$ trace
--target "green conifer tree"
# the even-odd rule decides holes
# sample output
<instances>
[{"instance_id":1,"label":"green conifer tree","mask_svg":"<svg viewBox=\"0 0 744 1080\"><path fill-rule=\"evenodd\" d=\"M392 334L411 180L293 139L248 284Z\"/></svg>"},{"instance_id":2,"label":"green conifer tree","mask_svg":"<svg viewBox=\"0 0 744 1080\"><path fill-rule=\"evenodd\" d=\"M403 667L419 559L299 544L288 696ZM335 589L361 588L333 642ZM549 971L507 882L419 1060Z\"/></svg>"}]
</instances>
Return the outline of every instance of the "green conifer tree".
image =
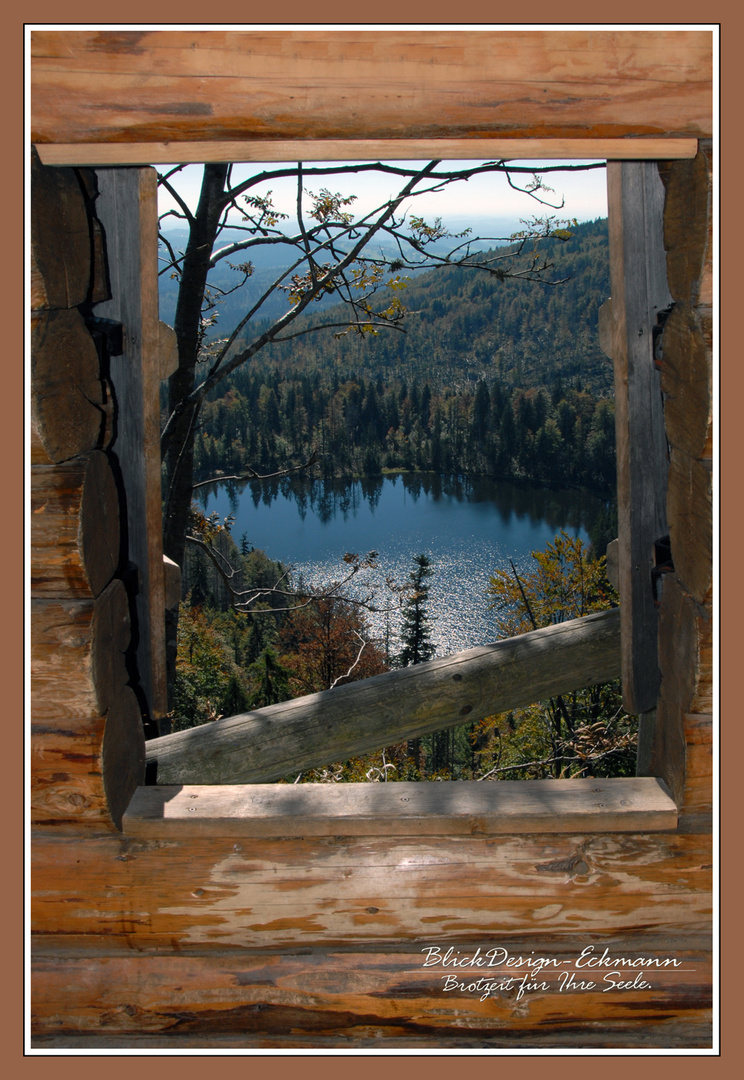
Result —
<instances>
[{"instance_id":1,"label":"green conifer tree","mask_svg":"<svg viewBox=\"0 0 744 1080\"><path fill-rule=\"evenodd\" d=\"M433 574L429 558L423 553L414 557L414 567L409 576L408 592L403 609L403 626L401 636L403 647L399 656L400 666L408 666L428 660L434 656L436 649L430 638L429 618L428 613L429 589L428 580Z\"/></svg>"}]
</instances>

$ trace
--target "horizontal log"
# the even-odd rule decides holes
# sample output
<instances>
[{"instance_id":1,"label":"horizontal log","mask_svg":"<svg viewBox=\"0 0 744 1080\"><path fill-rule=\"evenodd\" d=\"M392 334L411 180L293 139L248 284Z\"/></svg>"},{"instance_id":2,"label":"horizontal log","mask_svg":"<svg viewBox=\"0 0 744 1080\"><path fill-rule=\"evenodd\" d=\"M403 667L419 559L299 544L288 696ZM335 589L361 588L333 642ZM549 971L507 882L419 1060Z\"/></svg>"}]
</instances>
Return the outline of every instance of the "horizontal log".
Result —
<instances>
[{"instance_id":1,"label":"horizontal log","mask_svg":"<svg viewBox=\"0 0 744 1080\"><path fill-rule=\"evenodd\" d=\"M31 464L58 463L97 448L100 444L106 421L104 387L100 375L100 363L93 340L77 309L60 311L36 312L32 317L31 367Z\"/></svg>"},{"instance_id":2,"label":"horizontal log","mask_svg":"<svg viewBox=\"0 0 744 1080\"><path fill-rule=\"evenodd\" d=\"M108 817L101 768L100 752L105 722L104 716L78 721L56 721L41 727L37 725L32 730L29 805L31 823L38 824L67 822L99 824Z\"/></svg>"},{"instance_id":3,"label":"horizontal log","mask_svg":"<svg viewBox=\"0 0 744 1080\"><path fill-rule=\"evenodd\" d=\"M603 612L411 667L151 740L147 747L147 761L156 761L159 784L220 784L265 782L436 731L526 705L555 694L609 681L619 676L619 610Z\"/></svg>"},{"instance_id":4,"label":"horizontal log","mask_svg":"<svg viewBox=\"0 0 744 1080\"><path fill-rule=\"evenodd\" d=\"M100 142L170 142L177 161L176 141L419 138L566 138L646 136L706 136L712 132L712 34L708 31L650 32L586 30L444 31L283 30L279 33L255 27L248 31L94 31L36 30L31 37L31 129L33 143Z\"/></svg>"},{"instance_id":5,"label":"horizontal log","mask_svg":"<svg viewBox=\"0 0 744 1080\"><path fill-rule=\"evenodd\" d=\"M462 835L488 835L560 832L645 832L675 829L678 811L662 781L652 777L635 778L539 780L517 782L423 784L416 782L353 784L264 784L182 787L175 794L169 786L139 787L123 818L123 831L130 836L197 836L371 835L385 836Z\"/></svg>"},{"instance_id":6,"label":"horizontal log","mask_svg":"<svg viewBox=\"0 0 744 1080\"><path fill-rule=\"evenodd\" d=\"M119 495L109 458L101 451L95 451L69 462L55 466L33 466L31 473L31 598L96 597L112 579L119 564L120 538Z\"/></svg>"},{"instance_id":7,"label":"horizontal log","mask_svg":"<svg viewBox=\"0 0 744 1080\"><path fill-rule=\"evenodd\" d=\"M582 933L581 942L509 941L506 947L490 939L480 947L463 939L449 946L457 959L477 956L488 966L460 969L456 981L491 983L491 993L443 993L444 979L458 969L423 964L428 956L415 947L342 952L320 948L309 954L257 956L237 950L215 956L170 955L166 956L47 954L41 945L33 963L32 1030L49 1037L88 1038L92 1050L106 1034L112 1046L128 1046L133 1037L146 1047L147 1040L169 1035L173 1049L198 1036L204 1045L250 1045L259 1038L264 1046L282 1045L294 1035L298 1046L315 1046L317 1038L349 1039L349 1048L376 1045L440 1045L442 1038L465 1047L499 1045L506 1047L541 1045L696 1046L705 1020L710 1045L712 951L693 949L680 938L672 950L652 948L638 935L633 945L609 942L609 960L624 959L639 966L598 969L575 966L584 948L591 948L590 958L601 958L608 943L599 937L590 944ZM594 986L565 992L566 970ZM535 979L524 961L537 954L546 962ZM641 970L645 987L617 989L615 979L631 982ZM537 987L520 995L520 984L528 971ZM624 974L603 978L613 970Z\"/></svg>"},{"instance_id":8,"label":"horizontal log","mask_svg":"<svg viewBox=\"0 0 744 1080\"><path fill-rule=\"evenodd\" d=\"M78 1050L100 1055L110 1051L130 1050L152 1056L161 1049L173 1056L207 1050L217 1053L240 1050L257 1052L274 1051L290 1055L293 1051L306 1051L309 1044L318 1052L344 1051L351 1056L362 1050L397 1052L400 1057L404 1052L419 1051L424 1055L438 1049L462 1054L474 1050L514 1053L515 1037L503 1029L485 1035L473 1025L464 1026L462 1014L458 1012L455 1023L445 1018L440 1033L427 1024L425 1033L412 1034L418 1023L396 1027L386 1020L378 1024L369 1023L369 1013L364 1012L364 1034L352 1015L350 1029L340 1030L334 1017L326 1034L319 1034L317 1024L305 1031L285 1012L275 1018L282 1031L252 1033L217 1033L211 1020L191 1030L197 1033L122 1034L98 1035L76 1030L63 1035L32 1034L29 1045L32 1049L53 1053L59 1050ZM563 1032L556 1031L552 1022L527 1035L519 1034L519 1048L526 1051L543 1049L547 1054L561 1048L575 1056L578 1038L583 1049L598 1048L599 1053L609 1045L619 1049L648 1048L692 1050L709 1048L713 1045L712 1008L687 1007L694 990L680 995L679 1007L669 995L663 998L668 1007L659 1013L659 1018L639 1026L631 1020L603 1013L601 1020L593 1019L579 1029L576 1021ZM674 1010L678 1019L668 1020L669 1010Z\"/></svg>"},{"instance_id":9,"label":"horizontal log","mask_svg":"<svg viewBox=\"0 0 744 1080\"><path fill-rule=\"evenodd\" d=\"M115 578L95 600L31 600L31 721L42 722L53 719L75 718L81 720L105 714L128 680L125 655L130 643L129 603L124 582Z\"/></svg>"},{"instance_id":10,"label":"horizontal log","mask_svg":"<svg viewBox=\"0 0 744 1080\"><path fill-rule=\"evenodd\" d=\"M702 937L711 933L711 843L710 834L531 834L515 836L393 837L238 838L234 837L137 838L124 836L85 837L48 830L37 838L32 853L31 932L88 953L91 943L108 954L164 949L172 956L188 951L257 950L276 951L376 943L393 946L431 934L435 944L465 935L477 942L528 937L538 951L551 935L563 935L572 946L587 933L597 933L605 944L618 937L660 939L672 955L684 936Z\"/></svg>"},{"instance_id":11,"label":"horizontal log","mask_svg":"<svg viewBox=\"0 0 744 1080\"><path fill-rule=\"evenodd\" d=\"M707 699L707 691L712 673L709 664L709 650L713 624L710 612L696 602L677 573L664 574L659 625L659 666L662 675L650 769L651 773L664 779L679 806L683 805L688 736L684 726L684 715L699 709L699 704Z\"/></svg>"}]
</instances>

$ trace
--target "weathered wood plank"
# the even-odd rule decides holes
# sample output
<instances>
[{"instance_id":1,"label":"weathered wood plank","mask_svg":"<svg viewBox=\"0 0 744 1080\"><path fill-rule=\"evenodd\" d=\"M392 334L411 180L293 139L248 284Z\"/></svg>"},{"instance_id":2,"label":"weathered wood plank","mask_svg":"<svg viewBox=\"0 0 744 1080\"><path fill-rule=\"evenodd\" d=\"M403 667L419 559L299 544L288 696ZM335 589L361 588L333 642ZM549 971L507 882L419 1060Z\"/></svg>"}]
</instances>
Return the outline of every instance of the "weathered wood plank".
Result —
<instances>
[{"instance_id":1,"label":"weathered wood plank","mask_svg":"<svg viewBox=\"0 0 744 1080\"><path fill-rule=\"evenodd\" d=\"M326 948L373 942L386 946L430 936L436 942L489 937L530 939L536 944L558 933L574 943L584 932L612 936L661 935L673 943L685 934L700 935L711 933L711 836L676 833L589 835L584 833L480 837L246 839L230 837L172 838L87 837L83 845L77 832L63 838L59 829L38 831L33 847L31 929L41 950L48 935L58 944L76 934L81 949L95 936L99 948L184 950Z\"/></svg>"},{"instance_id":2,"label":"weathered wood plank","mask_svg":"<svg viewBox=\"0 0 744 1080\"><path fill-rule=\"evenodd\" d=\"M131 142L39 143L36 148L41 161L48 165L92 165L99 166L172 164L176 160L181 163L230 162L362 161L424 160L434 158L441 160L639 160L689 159L697 154L698 140L686 138L546 138L460 139L440 137L434 139L365 139L259 140L191 142Z\"/></svg>"},{"instance_id":3,"label":"weathered wood plank","mask_svg":"<svg viewBox=\"0 0 744 1080\"><path fill-rule=\"evenodd\" d=\"M112 299L96 306L96 315L123 323L125 344L123 355L111 357L111 377L118 405L117 436L112 448L118 460L126 493L128 558L137 567L140 583L136 599L139 634L137 656L140 679L153 720L166 713L164 576L163 571L159 413L161 334L158 314L156 177L153 169L98 170L99 193L95 209L105 231Z\"/></svg>"},{"instance_id":4,"label":"weathered wood plank","mask_svg":"<svg viewBox=\"0 0 744 1080\"><path fill-rule=\"evenodd\" d=\"M621 603L623 704L626 711L636 715L654 709L659 686L659 673L656 654L657 618L651 575L654 564L654 543L666 535L666 480L668 468L661 389L653 351L653 338L658 316L672 302L666 282L666 262L662 239L663 188L655 162L608 163L608 197L610 228L610 267L614 329L613 342L618 490L619 590Z\"/></svg>"},{"instance_id":5,"label":"weathered wood plank","mask_svg":"<svg viewBox=\"0 0 744 1080\"><path fill-rule=\"evenodd\" d=\"M461 1053L465 1050L513 1051L519 1049L577 1051L577 1029L547 1033L545 1028L522 1039L505 1032L484 1034L447 1026L443 1035L433 1027L421 1034L412 1034L410 1030L398 1031L391 1025L358 1025L346 1033L334 1026L334 1034L264 1034L213 1033L208 1020L198 1034L152 1034L102 1035L75 1032L60 1036L36 1035L31 1038L31 1048L43 1050L75 1049L98 1053L108 1050L133 1050L148 1054L156 1050L165 1050L172 1054L190 1053L197 1049L219 1051L247 1050L251 1051L274 1050L284 1053L300 1050L345 1050L348 1055L366 1049L388 1051L416 1050L422 1053L438 1049ZM686 1003L681 1005L679 1018L665 1016L653 1021L646 1015L642 1028L632 1019L615 1022L609 1016L581 1028L580 1048L644 1049L704 1049L713 1046L711 1011L693 1009Z\"/></svg>"},{"instance_id":6,"label":"weathered wood plank","mask_svg":"<svg viewBox=\"0 0 744 1080\"><path fill-rule=\"evenodd\" d=\"M601 1023L604 1041L613 1043L619 1031L623 1045L669 1034L668 1021L677 1018L676 1039L685 1046L681 1016L700 1025L710 1021L712 972L710 955L690 948L683 939L669 952L608 942L588 944L583 935L580 943L551 947L487 940L479 947L459 942L451 954L461 961L475 959L476 963L463 969L424 964L430 955L414 948L382 952L317 952L310 956L285 955L251 956L232 952L218 956L114 957L37 956L32 963L32 976L38 988L32 999L32 1022L34 1033L60 1036L59 1001L67 1002L63 1028L69 1034L128 1037L159 1034L272 1039L291 1031L315 1042L316 1036L370 1038L374 1032L404 1047L411 1037L458 1040L467 1045L474 1040L499 1039L514 1046L529 1045L548 1028L553 1036L585 1031ZM601 968L586 966L586 960L603 959L610 964L622 958L629 964ZM547 963L541 968L528 963L536 952ZM570 989L569 975L584 983L584 990ZM464 990L452 988L452 974Z\"/></svg>"},{"instance_id":7,"label":"weathered wood plank","mask_svg":"<svg viewBox=\"0 0 744 1080\"><path fill-rule=\"evenodd\" d=\"M397 31L269 31L256 27L249 31L93 31L37 30L31 36L32 134L33 142L154 142L269 139L568 137L705 136L712 132L712 32L699 30L637 32L617 30Z\"/></svg>"},{"instance_id":8,"label":"weathered wood plank","mask_svg":"<svg viewBox=\"0 0 744 1080\"><path fill-rule=\"evenodd\" d=\"M109 460L103 452L95 451L64 464L53 466L34 466L31 471L31 597L36 598L96 597L112 579L119 565L120 543L119 495Z\"/></svg>"},{"instance_id":9,"label":"weathered wood plank","mask_svg":"<svg viewBox=\"0 0 744 1080\"><path fill-rule=\"evenodd\" d=\"M290 773L312 768L462 723L465 716L471 721L538 701L560 692L610 681L619 673L619 612L615 610L596 614L347 685L151 740L147 749L148 761L157 762L159 784L252 783L281 779Z\"/></svg>"},{"instance_id":10,"label":"weathered wood plank","mask_svg":"<svg viewBox=\"0 0 744 1080\"><path fill-rule=\"evenodd\" d=\"M78 723L54 721L43 727L36 725L32 733L29 802L30 819L33 824L65 822L103 826L108 815L101 771L100 750L106 718L102 717L86 718Z\"/></svg>"},{"instance_id":11,"label":"weathered wood plank","mask_svg":"<svg viewBox=\"0 0 744 1080\"><path fill-rule=\"evenodd\" d=\"M489 835L546 832L598 832L666 830L676 828L677 810L663 782L652 778L537 780L514 783L458 783L426 784L411 782L358 784L252 785L162 787L139 787L124 816L123 829L128 836L172 836L319 836L336 834L396 836L453 835Z\"/></svg>"}]
</instances>

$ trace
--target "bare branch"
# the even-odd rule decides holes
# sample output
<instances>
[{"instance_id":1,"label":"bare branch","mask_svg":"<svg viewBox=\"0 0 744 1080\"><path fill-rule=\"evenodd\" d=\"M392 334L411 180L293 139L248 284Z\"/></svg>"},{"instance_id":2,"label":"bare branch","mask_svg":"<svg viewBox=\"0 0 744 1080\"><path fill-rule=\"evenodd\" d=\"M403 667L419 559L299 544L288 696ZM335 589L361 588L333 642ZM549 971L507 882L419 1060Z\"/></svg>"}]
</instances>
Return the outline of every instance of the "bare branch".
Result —
<instances>
[{"instance_id":1,"label":"bare branch","mask_svg":"<svg viewBox=\"0 0 744 1080\"><path fill-rule=\"evenodd\" d=\"M354 633L361 643L357 656L345 674L338 676L331 684L329 689L333 689L341 682L351 677L354 670L360 662L365 648L370 643L362 637L355 628Z\"/></svg>"},{"instance_id":2,"label":"bare branch","mask_svg":"<svg viewBox=\"0 0 744 1080\"><path fill-rule=\"evenodd\" d=\"M192 485L192 490L215 483L234 481L265 480L285 477L308 468L317 463L319 456L318 452L314 451L308 460L294 467L288 467L269 474L258 474L254 469L249 469L242 474L225 476L225 475L216 476L208 480L201 481Z\"/></svg>"},{"instance_id":3,"label":"bare branch","mask_svg":"<svg viewBox=\"0 0 744 1080\"><path fill-rule=\"evenodd\" d=\"M157 176L158 185L164 187L181 209L185 218L186 218L191 226L194 222L194 216L185 201L174 187L170 183L168 177L179 170L175 169L165 175L158 173Z\"/></svg>"},{"instance_id":4,"label":"bare branch","mask_svg":"<svg viewBox=\"0 0 744 1080\"><path fill-rule=\"evenodd\" d=\"M235 581L239 579L240 573L219 550L206 540L188 532L185 540L203 551L211 561L231 595L233 609L242 614L268 614L300 610L308 607L320 600L337 599L352 606L375 612L383 610L375 604L375 595L372 591L361 597L354 597L345 592L345 588L358 573L374 567L377 553L371 552L363 558L353 554L344 555L344 561L349 568L345 576L321 589L302 591L280 587L290 574L289 569L271 586L242 589L236 587ZM255 608L257 604L277 597L281 599L281 606Z\"/></svg>"}]
</instances>

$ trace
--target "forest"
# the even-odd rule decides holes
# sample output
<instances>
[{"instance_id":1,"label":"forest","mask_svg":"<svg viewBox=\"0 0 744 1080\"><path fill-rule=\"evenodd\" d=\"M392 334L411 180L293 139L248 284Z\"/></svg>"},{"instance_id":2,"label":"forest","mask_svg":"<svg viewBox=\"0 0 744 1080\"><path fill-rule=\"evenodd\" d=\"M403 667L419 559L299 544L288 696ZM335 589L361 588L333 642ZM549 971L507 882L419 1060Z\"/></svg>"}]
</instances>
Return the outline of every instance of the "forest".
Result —
<instances>
[{"instance_id":1,"label":"forest","mask_svg":"<svg viewBox=\"0 0 744 1080\"><path fill-rule=\"evenodd\" d=\"M615 605L618 600L605 576L602 552L614 535L615 449L612 366L598 348L597 311L609 294L606 220L577 225L570 238L547 241L554 283L505 281L452 268L410 278L405 289L405 330L360 336L312 329L334 319L332 304L301 320L293 341L272 345L232 375L228 389L204 402L195 441L196 482L280 473L309 462L304 475L352 479L399 471L502 479L590 491L604 499L605 510L594 524L590 549L562 533L545 552L534 552L535 570L522 580L495 569L489 600L502 614L503 637ZM173 721L174 731L431 658L427 606L429 566L425 555L416 556L408 582L398 585L397 611L402 647L395 655L370 634L363 609L334 584L329 595L299 597L288 611L235 610L235 592L271 587L288 578L286 569L241 539L237 544L225 523L206 521L195 506L194 520L220 558L189 545L184 573L188 595L181 608ZM380 752L286 779L290 782L392 781L410 779L510 779L571 775L620 775L634 772L634 721L621 712L619 688L613 684L390 747ZM218 562L235 572L228 585ZM219 318L210 317L208 330L216 336Z\"/></svg>"},{"instance_id":2,"label":"forest","mask_svg":"<svg viewBox=\"0 0 744 1080\"><path fill-rule=\"evenodd\" d=\"M498 279L453 267L412 278L405 290L404 333L394 330L367 336L310 332L313 326L333 318L331 308L304 320L291 343L273 344L233 376L228 391L205 402L195 444L195 464L198 481L255 470L265 475L317 457L317 469L327 477L374 476L386 471L421 471L531 481L550 486L584 488L611 499L615 484L612 365L598 348L598 309L609 294L606 220L577 225L569 241L550 240L543 254L555 264L552 276L559 284Z\"/></svg>"}]
</instances>

